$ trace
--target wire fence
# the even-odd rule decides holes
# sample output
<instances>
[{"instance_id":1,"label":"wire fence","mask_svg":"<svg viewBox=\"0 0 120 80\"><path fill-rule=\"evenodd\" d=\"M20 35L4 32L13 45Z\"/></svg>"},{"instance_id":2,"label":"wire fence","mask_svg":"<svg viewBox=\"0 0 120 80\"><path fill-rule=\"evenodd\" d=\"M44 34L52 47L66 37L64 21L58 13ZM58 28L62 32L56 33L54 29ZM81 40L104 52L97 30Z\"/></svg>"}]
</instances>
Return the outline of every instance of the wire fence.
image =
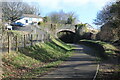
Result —
<instances>
[{"instance_id":1,"label":"wire fence","mask_svg":"<svg viewBox=\"0 0 120 80\"><path fill-rule=\"evenodd\" d=\"M32 46L39 42L45 42L50 41L50 35L46 34L48 35L42 34L31 34L19 35L15 35L8 32L8 33L3 35L5 36L1 39L3 40L2 43L3 41L2 50L3 52L7 52L10 53L12 51L17 51L21 48L25 48L27 46Z\"/></svg>"},{"instance_id":2,"label":"wire fence","mask_svg":"<svg viewBox=\"0 0 120 80\"><path fill-rule=\"evenodd\" d=\"M63 25L49 24L47 28L45 26L44 29L39 29L42 28L38 26L34 27L32 25L32 29L31 29L28 31L34 30L32 31L37 31L29 34L21 35L16 35L10 32L2 31L6 33L2 33L2 41L1 39L2 44L0 46L1 47L0 50L1 48L3 53L9 52L7 53L10 53L12 51L17 51L21 48L24 48L28 46L32 46L39 42L45 42L50 41L50 34L52 35L56 35L57 30L62 28L69 29L73 28L74 29L73 25ZM29 29L29 27L26 27L21 29L23 30L21 31ZM40 33L43 32L45 33Z\"/></svg>"}]
</instances>

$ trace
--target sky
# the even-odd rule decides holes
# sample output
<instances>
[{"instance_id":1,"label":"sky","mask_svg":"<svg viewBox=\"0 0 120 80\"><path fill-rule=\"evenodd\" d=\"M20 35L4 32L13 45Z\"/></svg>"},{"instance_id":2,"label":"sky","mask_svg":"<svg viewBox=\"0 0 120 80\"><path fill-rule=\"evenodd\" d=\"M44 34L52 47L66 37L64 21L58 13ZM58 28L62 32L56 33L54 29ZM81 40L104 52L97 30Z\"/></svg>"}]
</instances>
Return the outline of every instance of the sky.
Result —
<instances>
[{"instance_id":1,"label":"sky","mask_svg":"<svg viewBox=\"0 0 120 80\"><path fill-rule=\"evenodd\" d=\"M41 16L46 16L48 15L52 12L57 12L62 10L67 13L68 12L74 12L78 17L79 21L83 23L87 23L91 25L95 28L97 28L97 26L93 24L94 19L96 18L97 14L105 5L106 4L110 2L114 1L116 0L22 0L28 2L33 2L31 3L39 7L40 9Z\"/></svg>"},{"instance_id":2,"label":"sky","mask_svg":"<svg viewBox=\"0 0 120 80\"><path fill-rule=\"evenodd\" d=\"M95 25L94 26L93 22L97 15L97 14L105 5L106 4L112 1L115 1L113 0L36 0L39 6L40 6L41 16L45 16L49 15L49 13L63 10L65 12L74 12L78 17L79 21L83 23L87 23L91 25L95 28L99 27Z\"/></svg>"}]
</instances>

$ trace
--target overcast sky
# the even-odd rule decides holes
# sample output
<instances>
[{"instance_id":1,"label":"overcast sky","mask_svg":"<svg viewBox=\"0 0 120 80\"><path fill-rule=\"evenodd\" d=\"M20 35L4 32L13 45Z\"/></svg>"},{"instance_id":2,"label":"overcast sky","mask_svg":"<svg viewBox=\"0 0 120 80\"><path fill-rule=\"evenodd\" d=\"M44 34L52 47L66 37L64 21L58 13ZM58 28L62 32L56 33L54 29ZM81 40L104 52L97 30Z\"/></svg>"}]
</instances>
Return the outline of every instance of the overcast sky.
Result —
<instances>
[{"instance_id":1,"label":"overcast sky","mask_svg":"<svg viewBox=\"0 0 120 80\"><path fill-rule=\"evenodd\" d=\"M45 16L50 14L49 13L62 10L65 12L74 12L78 17L79 21L83 22L84 23L88 23L94 27L97 27L91 23L93 23L93 19L95 19L97 12L102 9L105 4L112 1L116 1L114 0L24 0L22 1L32 2L32 4L34 4L40 7L41 15L41 16Z\"/></svg>"}]
</instances>

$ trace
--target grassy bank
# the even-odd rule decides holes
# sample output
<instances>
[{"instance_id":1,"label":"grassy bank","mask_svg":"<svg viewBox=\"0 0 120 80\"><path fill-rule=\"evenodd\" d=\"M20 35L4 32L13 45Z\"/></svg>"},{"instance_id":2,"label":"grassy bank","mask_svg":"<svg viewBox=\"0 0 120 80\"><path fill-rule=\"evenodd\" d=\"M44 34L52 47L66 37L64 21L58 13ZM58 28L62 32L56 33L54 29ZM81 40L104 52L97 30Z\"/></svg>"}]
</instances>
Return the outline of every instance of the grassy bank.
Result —
<instances>
[{"instance_id":1,"label":"grassy bank","mask_svg":"<svg viewBox=\"0 0 120 80\"><path fill-rule=\"evenodd\" d=\"M120 56L119 51L116 47L111 44L105 42L99 41L85 40L81 40L80 42L91 47L93 47L93 49L96 49L99 53L97 54L103 54L107 56L107 59L102 56L100 57L99 66L100 64L99 69L96 79L96 80L103 79L103 80L106 79L104 80L108 79L113 80L118 79L116 80L120 79L119 77L120 71L120 64L119 66L120 63L119 58L120 60ZM100 50L103 49L102 51ZM103 48L100 48L101 47Z\"/></svg>"},{"instance_id":2,"label":"grassy bank","mask_svg":"<svg viewBox=\"0 0 120 80\"><path fill-rule=\"evenodd\" d=\"M88 43L86 45L90 46L96 49L98 49L99 54L102 54L105 55L100 57L108 56L106 57L116 56L118 54L115 52L119 50L114 46L111 44L105 42L99 41L85 40L80 40L80 43Z\"/></svg>"},{"instance_id":3,"label":"grassy bank","mask_svg":"<svg viewBox=\"0 0 120 80\"><path fill-rule=\"evenodd\" d=\"M15 52L7 53L3 55L3 70L4 72L3 77L7 79L6 80L11 77L16 78L36 78L49 71L52 70L59 65L62 61L71 56L71 53L72 47L67 45L64 43L56 39L52 39L52 41L51 42L41 43L37 43L36 45L29 47L23 48L25 49L20 49L20 51L19 52Z\"/></svg>"}]
</instances>

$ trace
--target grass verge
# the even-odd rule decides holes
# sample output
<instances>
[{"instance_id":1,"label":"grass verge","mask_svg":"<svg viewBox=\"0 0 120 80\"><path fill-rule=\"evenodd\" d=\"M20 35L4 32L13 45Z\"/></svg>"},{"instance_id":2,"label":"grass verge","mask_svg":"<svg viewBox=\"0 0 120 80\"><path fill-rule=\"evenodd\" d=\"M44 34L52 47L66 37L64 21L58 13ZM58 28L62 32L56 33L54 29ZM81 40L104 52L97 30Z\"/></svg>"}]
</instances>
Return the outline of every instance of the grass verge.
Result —
<instances>
[{"instance_id":1,"label":"grass verge","mask_svg":"<svg viewBox=\"0 0 120 80\"><path fill-rule=\"evenodd\" d=\"M104 49L103 52L104 50L103 54L107 55L108 58L107 59L103 59L103 56L99 57L100 58L99 65L100 65L98 73L96 79L97 80L101 79L104 80L104 79L107 80L108 79L113 80L117 79L116 80L120 79L119 74L120 76L120 64L119 66L120 62L119 60L120 58L120 54L115 51L119 51L116 47L111 44L105 42L99 41L85 40L81 40L80 42L88 43L86 44L93 47L97 50L98 50L99 54L101 54L101 49ZM100 47L98 46L96 45L100 45ZM100 48L101 47L103 48Z\"/></svg>"},{"instance_id":2,"label":"grass verge","mask_svg":"<svg viewBox=\"0 0 120 80\"><path fill-rule=\"evenodd\" d=\"M15 52L7 53L3 55L3 72L4 70L3 78L7 80L9 78L36 78L41 76L41 75L46 73L51 70L55 69L55 67L56 67L63 61L72 55L71 53L72 47L67 45L64 43L56 39L52 39L52 41L51 42L41 43L37 43L36 45L29 47L23 48L25 49L20 49L20 51L19 52Z\"/></svg>"},{"instance_id":3,"label":"grass verge","mask_svg":"<svg viewBox=\"0 0 120 80\"><path fill-rule=\"evenodd\" d=\"M87 45L89 45L90 44L90 46L93 46L94 48L97 48L99 52L101 51L101 54L104 54L104 56L101 56L101 57L104 57L104 56L111 57L111 56L116 56L117 54L116 51L118 51L118 49L114 46L113 45L105 42L102 42L102 41L93 41L93 40L80 40L80 42L85 42L85 43L89 43ZM93 45L91 45L92 43ZM100 47L102 48L100 49ZM104 49L102 50L102 49ZM98 48L97 47L98 47Z\"/></svg>"}]
</instances>

